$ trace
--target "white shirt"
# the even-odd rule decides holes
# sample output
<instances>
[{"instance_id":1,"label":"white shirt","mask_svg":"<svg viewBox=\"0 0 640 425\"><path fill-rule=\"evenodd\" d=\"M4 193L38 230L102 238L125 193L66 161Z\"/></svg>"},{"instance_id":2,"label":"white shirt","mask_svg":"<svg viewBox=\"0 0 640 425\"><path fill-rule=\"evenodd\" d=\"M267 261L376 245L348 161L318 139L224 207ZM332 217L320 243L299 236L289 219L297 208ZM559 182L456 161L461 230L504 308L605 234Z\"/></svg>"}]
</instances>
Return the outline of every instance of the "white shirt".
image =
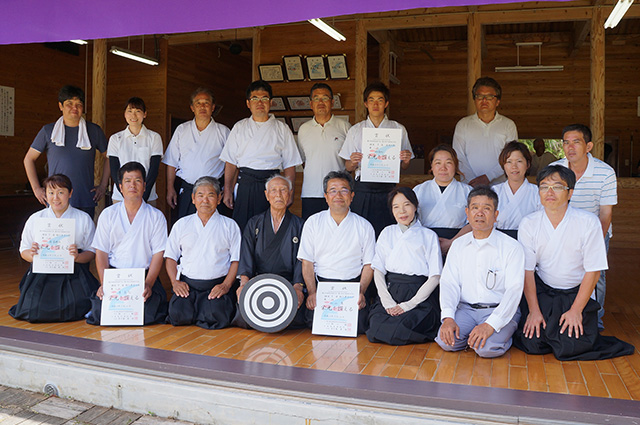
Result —
<instances>
[{"instance_id":1,"label":"white shirt","mask_svg":"<svg viewBox=\"0 0 640 425\"><path fill-rule=\"evenodd\" d=\"M551 287L561 289L569 289L580 285L586 272L605 270L608 268L604 239L599 220L594 214L569 206L560 224L554 229L544 210L538 211L524 218L521 223L518 234L518 239L523 245L525 252L525 269L531 271L535 270L543 281Z\"/></svg>"},{"instance_id":2,"label":"white shirt","mask_svg":"<svg viewBox=\"0 0 640 425\"><path fill-rule=\"evenodd\" d=\"M385 227L378 238L375 249L375 256L371 267L385 274L389 272L410 275L427 276L440 275L442 270L442 257L438 237L436 233L417 222L403 232L398 224Z\"/></svg>"},{"instance_id":3,"label":"white shirt","mask_svg":"<svg viewBox=\"0 0 640 425\"><path fill-rule=\"evenodd\" d=\"M287 169L301 164L302 160L291 131L287 125L277 120L271 113L267 122L258 123L250 117L236 123L230 133L225 146L220 156L221 160L232 164L239 168L245 167L257 170Z\"/></svg>"},{"instance_id":4,"label":"white shirt","mask_svg":"<svg viewBox=\"0 0 640 425\"><path fill-rule=\"evenodd\" d=\"M143 268L148 269L154 254L164 251L167 237L167 222L162 212L144 202L136 214L132 223L129 223L124 201L103 210L99 218L95 235L92 245L95 249L108 253L110 266L116 268Z\"/></svg>"},{"instance_id":5,"label":"white shirt","mask_svg":"<svg viewBox=\"0 0 640 425\"><path fill-rule=\"evenodd\" d=\"M91 245L94 236L95 228L94 222L88 214L83 211L76 209L70 205L60 218L75 220L75 240L78 250L95 252ZM22 252L31 248L36 236L34 232L35 219L40 218L56 218L55 214L50 206L31 215L26 222L22 233L19 252Z\"/></svg>"},{"instance_id":6,"label":"white shirt","mask_svg":"<svg viewBox=\"0 0 640 425\"><path fill-rule=\"evenodd\" d=\"M538 187L530 183L526 179L514 195L507 181L494 186L493 189L497 194L499 199L498 209L499 213L497 220L496 227L503 230L517 230L523 217L542 208Z\"/></svg>"},{"instance_id":7,"label":"white shirt","mask_svg":"<svg viewBox=\"0 0 640 425\"><path fill-rule=\"evenodd\" d=\"M424 182L414 187L413 189L417 196L419 202L419 206L418 210L420 222L426 227L433 228L446 228L459 229L465 226L467 222L465 208L467 204L467 196L473 187L453 179L442 193L434 178Z\"/></svg>"},{"instance_id":8,"label":"white shirt","mask_svg":"<svg viewBox=\"0 0 640 425\"><path fill-rule=\"evenodd\" d=\"M609 165L587 153L588 165L583 175L576 182L573 194L570 201L571 206L590 212L599 217L601 205L617 205L617 182L615 172ZM564 158L551 164L554 165L561 165L569 168L568 159ZM611 224L608 230L609 236L613 235Z\"/></svg>"},{"instance_id":9,"label":"white shirt","mask_svg":"<svg viewBox=\"0 0 640 425\"><path fill-rule=\"evenodd\" d=\"M196 213L183 217L175 223L169 235L164 256L180 262L178 273L193 279L211 280L226 276L233 261L239 261L241 238L239 227L233 220L220 215L216 210L204 226Z\"/></svg>"},{"instance_id":10,"label":"white shirt","mask_svg":"<svg viewBox=\"0 0 640 425\"><path fill-rule=\"evenodd\" d=\"M484 174L493 183L504 181L504 173L498 161L499 155L506 144L510 141L518 139L516 124L510 119L496 112L494 119L489 123L485 123L475 114L463 118L456 124L453 140L453 146L458 156L460 169L464 176L463 180L466 184L473 179Z\"/></svg>"},{"instance_id":11,"label":"white shirt","mask_svg":"<svg viewBox=\"0 0 640 425\"><path fill-rule=\"evenodd\" d=\"M166 151L163 163L176 168L176 175L190 184L194 184L197 179L203 176L220 177L224 174L224 163L220 156L230 132L229 128L222 124L216 122L212 119L208 126L202 132L198 130L195 119L182 124L177 127Z\"/></svg>"},{"instance_id":12,"label":"white shirt","mask_svg":"<svg viewBox=\"0 0 640 425\"><path fill-rule=\"evenodd\" d=\"M395 121L388 119L386 114L378 127L375 126L368 116L366 120L365 120L358 123L349 129L344 143L340 151L339 156L345 160L349 160L352 153L357 152L362 153L363 131L364 128L377 128L402 129L401 150L407 150L411 151L411 158L415 158L408 136L406 129L403 125ZM360 174L360 170L359 167L356 171L356 179Z\"/></svg>"},{"instance_id":13,"label":"white shirt","mask_svg":"<svg viewBox=\"0 0 640 425\"><path fill-rule=\"evenodd\" d=\"M349 122L332 115L329 121L322 125L318 124L315 118L302 124L298 132L298 144L304 165L304 177L302 186L301 197L306 198L320 198L324 197L323 184L323 178L331 171L345 171L344 161L339 155L347 133L351 127Z\"/></svg>"},{"instance_id":14,"label":"white shirt","mask_svg":"<svg viewBox=\"0 0 640 425\"><path fill-rule=\"evenodd\" d=\"M302 231L298 255L298 259L313 262L316 275L326 278L332 278L342 280L348 280L360 276L363 266L372 262L375 254L375 232L371 224L365 219L350 211L338 227L329 210L326 210L311 216L305 223Z\"/></svg>"},{"instance_id":15,"label":"white shirt","mask_svg":"<svg viewBox=\"0 0 640 425\"><path fill-rule=\"evenodd\" d=\"M138 136L132 134L129 127L121 131L112 135L109 140L107 152L107 156L118 157L121 166L128 162L135 161L141 163L148 174L152 156L163 156L163 145L161 137L158 133L147 129L143 124ZM116 184L114 184L112 198L122 202L123 198ZM150 193L149 202L158 199L154 183L154 185Z\"/></svg>"},{"instance_id":16,"label":"white shirt","mask_svg":"<svg viewBox=\"0 0 640 425\"><path fill-rule=\"evenodd\" d=\"M440 280L441 319L454 318L459 302L471 304L499 304L486 321L497 333L512 319L516 312L523 293L524 283L524 252L522 246L514 239L494 229L488 238L476 241L471 231L453 242L449 251Z\"/></svg>"}]
</instances>

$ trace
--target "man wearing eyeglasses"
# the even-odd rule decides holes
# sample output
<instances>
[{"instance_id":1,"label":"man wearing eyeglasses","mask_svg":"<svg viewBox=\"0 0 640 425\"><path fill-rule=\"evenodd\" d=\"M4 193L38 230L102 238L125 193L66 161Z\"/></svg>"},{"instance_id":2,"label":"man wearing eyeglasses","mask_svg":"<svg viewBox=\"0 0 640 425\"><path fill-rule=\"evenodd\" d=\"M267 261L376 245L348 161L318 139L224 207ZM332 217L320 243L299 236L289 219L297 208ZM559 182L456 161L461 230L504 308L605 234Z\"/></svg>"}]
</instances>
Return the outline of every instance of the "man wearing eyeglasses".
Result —
<instances>
[{"instance_id":1,"label":"man wearing eyeglasses","mask_svg":"<svg viewBox=\"0 0 640 425\"><path fill-rule=\"evenodd\" d=\"M473 186L495 184L505 180L504 173L499 163L499 155L507 142L518 139L516 124L510 119L497 113L497 109L500 104L502 92L500 84L491 77L481 77L475 83L472 89L476 110L475 114L462 118L456 126L453 138L453 147L457 154L464 182Z\"/></svg>"},{"instance_id":2,"label":"man wearing eyeglasses","mask_svg":"<svg viewBox=\"0 0 640 425\"><path fill-rule=\"evenodd\" d=\"M472 231L455 240L451 245L440 280L440 297L442 325L435 340L444 351L456 351L471 347L480 357L491 358L501 356L511 347L513 334L516 330L520 316L518 305L522 296L524 280L524 253L521 245L512 238L493 228L497 218L498 195L487 186L481 186L468 193L466 212Z\"/></svg>"},{"instance_id":3,"label":"man wearing eyeglasses","mask_svg":"<svg viewBox=\"0 0 640 425\"><path fill-rule=\"evenodd\" d=\"M298 134L298 143L304 163L304 176L301 195L302 207L302 218L306 219L316 213L327 209L327 205L322 188L322 179L329 171L341 171L345 169L344 161L338 155L343 144L347 133L351 127L349 121L338 118L332 114L333 94L331 87L325 83L315 83L310 90L311 107L315 117L301 125Z\"/></svg>"},{"instance_id":4,"label":"man wearing eyeglasses","mask_svg":"<svg viewBox=\"0 0 640 425\"><path fill-rule=\"evenodd\" d=\"M580 124L573 124L563 128L563 149L566 157L554 163L571 169L575 174L577 180L571 202L572 206L595 214L599 219L607 252L609 245L609 240L612 235L612 228L611 224L613 206L617 204L617 182L615 172L608 164L592 156L589 152L593 149L592 134L588 126ZM602 319L604 312L604 307L606 288L605 271L603 270L600 275L596 288L596 301L601 305L598 314L598 326L600 330L604 329Z\"/></svg>"},{"instance_id":5,"label":"man wearing eyeglasses","mask_svg":"<svg viewBox=\"0 0 640 425\"><path fill-rule=\"evenodd\" d=\"M259 80L251 83L246 90L246 104L251 112L251 117L243 119L235 124L220 157L225 163L225 179L224 202L226 206L233 209L233 217L242 231L250 217L268 210L269 205L264 195L265 183L270 176L283 170L283 174L293 183L295 183L295 169L302 161L291 131L287 125L279 121L270 113L272 89L267 82ZM234 198L234 188L238 182L237 193Z\"/></svg>"},{"instance_id":6,"label":"man wearing eyeglasses","mask_svg":"<svg viewBox=\"0 0 640 425\"><path fill-rule=\"evenodd\" d=\"M316 307L316 281L348 281L360 283L358 323L358 334L365 333L368 327L368 308L365 295L373 277L373 271L370 266L375 253L375 234L372 225L365 219L349 210L354 196L354 181L351 175L345 171L332 171L323 179L323 188L329 209L313 215L305 223L302 231L298 256L302 263L302 275L309 294L306 303L307 309L307 321L310 327L313 317L313 311Z\"/></svg>"},{"instance_id":7,"label":"man wearing eyeglasses","mask_svg":"<svg viewBox=\"0 0 640 425\"><path fill-rule=\"evenodd\" d=\"M524 299L521 304L522 318L514 338L514 345L529 354L540 354L553 353L558 360L600 360L633 353L634 347L614 337L600 336L597 323L598 303L591 297L601 271L608 268L603 234L597 218L594 214L571 206L569 202L572 198L576 181L574 172L560 165L549 165L538 174L538 183L541 202L544 208L525 217L520 224L518 238L525 250L525 276Z\"/></svg>"}]
</instances>

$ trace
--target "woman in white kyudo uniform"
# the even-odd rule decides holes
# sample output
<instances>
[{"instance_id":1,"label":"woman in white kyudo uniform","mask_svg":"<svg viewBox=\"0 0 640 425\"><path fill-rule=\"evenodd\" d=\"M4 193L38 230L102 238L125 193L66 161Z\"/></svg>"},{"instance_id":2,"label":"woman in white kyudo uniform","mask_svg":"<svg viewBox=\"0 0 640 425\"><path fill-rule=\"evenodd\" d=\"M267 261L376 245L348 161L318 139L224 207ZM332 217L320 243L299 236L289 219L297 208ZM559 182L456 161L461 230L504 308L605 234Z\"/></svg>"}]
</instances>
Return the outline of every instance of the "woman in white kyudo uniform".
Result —
<instances>
[{"instance_id":1,"label":"woman in white kyudo uniform","mask_svg":"<svg viewBox=\"0 0 640 425\"><path fill-rule=\"evenodd\" d=\"M372 265L378 297L371 309L369 317L369 328L366 333L369 340L394 345L401 345L433 341L440 325L440 314L438 285L442 268L442 258L437 236L433 231L421 225L416 213L419 203L414 191L405 187L398 187L393 189L389 196L389 205L397 224L388 226L381 232L376 245L376 252Z\"/></svg>"}]
</instances>

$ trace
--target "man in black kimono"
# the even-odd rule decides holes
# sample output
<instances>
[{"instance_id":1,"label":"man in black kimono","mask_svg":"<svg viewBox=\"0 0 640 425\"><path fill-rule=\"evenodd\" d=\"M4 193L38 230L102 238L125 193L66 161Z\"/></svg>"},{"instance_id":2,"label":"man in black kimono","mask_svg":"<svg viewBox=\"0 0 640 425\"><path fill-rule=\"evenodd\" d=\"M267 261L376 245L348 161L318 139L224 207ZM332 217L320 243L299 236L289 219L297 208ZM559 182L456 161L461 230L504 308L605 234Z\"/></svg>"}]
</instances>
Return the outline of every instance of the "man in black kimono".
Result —
<instances>
[{"instance_id":1,"label":"man in black kimono","mask_svg":"<svg viewBox=\"0 0 640 425\"><path fill-rule=\"evenodd\" d=\"M276 174L267 180L265 194L270 206L268 210L252 217L248 222L243 232L238 273L240 277L241 284L237 291L238 300L243 288L252 277L262 274L271 273L281 276L292 283L298 298L298 312L288 329L297 329L305 327L305 300L301 261L297 259L300 237L304 221L299 217L288 211L287 207L293 194L293 186L290 180L282 175ZM247 328L248 326L240 314L239 309L233 322L235 326Z\"/></svg>"}]
</instances>

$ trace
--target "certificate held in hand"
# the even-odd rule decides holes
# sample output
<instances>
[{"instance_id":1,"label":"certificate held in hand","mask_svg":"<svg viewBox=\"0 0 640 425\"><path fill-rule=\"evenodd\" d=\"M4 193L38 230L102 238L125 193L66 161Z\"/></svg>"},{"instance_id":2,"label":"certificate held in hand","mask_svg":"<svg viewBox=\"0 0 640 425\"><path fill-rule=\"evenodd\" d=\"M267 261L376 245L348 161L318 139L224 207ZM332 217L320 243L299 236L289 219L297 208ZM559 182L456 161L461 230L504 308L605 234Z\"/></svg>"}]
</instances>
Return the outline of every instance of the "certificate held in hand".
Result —
<instances>
[{"instance_id":1,"label":"certificate held in hand","mask_svg":"<svg viewBox=\"0 0 640 425\"><path fill-rule=\"evenodd\" d=\"M316 306L314 312L312 333L321 335L357 337L358 320L358 303L360 287L360 282L319 282L317 286L316 299Z\"/></svg>"},{"instance_id":2,"label":"certificate held in hand","mask_svg":"<svg viewBox=\"0 0 640 425\"><path fill-rule=\"evenodd\" d=\"M100 326L142 326L144 322L144 300L143 295L145 284L145 268L134 268L130 269L104 269L103 292L101 319Z\"/></svg>"},{"instance_id":3,"label":"certificate held in hand","mask_svg":"<svg viewBox=\"0 0 640 425\"><path fill-rule=\"evenodd\" d=\"M360 181L365 182L390 183L398 183L400 178L400 160L402 129L374 128L364 128L362 133L363 137L362 144L362 152L363 156L361 164Z\"/></svg>"},{"instance_id":4,"label":"certificate held in hand","mask_svg":"<svg viewBox=\"0 0 640 425\"><path fill-rule=\"evenodd\" d=\"M69 252L69 246L75 243L75 219L49 218L35 218L34 240L39 246L38 254L33 257L33 265L32 269L34 273L57 274L74 274L74 259Z\"/></svg>"}]
</instances>

